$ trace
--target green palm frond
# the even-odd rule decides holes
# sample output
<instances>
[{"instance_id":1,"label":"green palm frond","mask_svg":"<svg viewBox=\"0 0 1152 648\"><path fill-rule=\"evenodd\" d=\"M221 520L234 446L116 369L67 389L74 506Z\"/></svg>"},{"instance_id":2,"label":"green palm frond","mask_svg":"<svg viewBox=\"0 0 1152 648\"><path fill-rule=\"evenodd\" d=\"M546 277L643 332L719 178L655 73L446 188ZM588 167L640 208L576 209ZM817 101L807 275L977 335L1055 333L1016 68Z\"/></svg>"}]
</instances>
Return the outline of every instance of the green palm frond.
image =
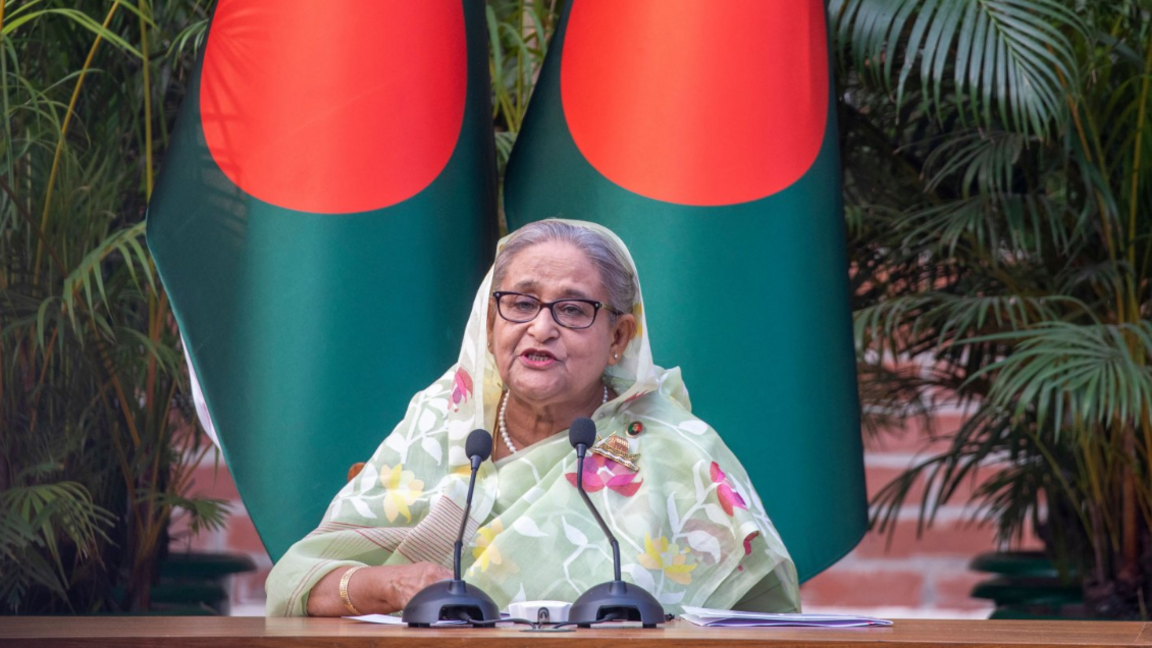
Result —
<instances>
[{"instance_id":1,"label":"green palm frond","mask_svg":"<svg viewBox=\"0 0 1152 648\"><path fill-rule=\"evenodd\" d=\"M200 50L203 46L206 38L210 19L204 17L188 25L173 38L167 54L171 58L176 58L182 55Z\"/></svg>"},{"instance_id":2,"label":"green palm frond","mask_svg":"<svg viewBox=\"0 0 1152 648\"><path fill-rule=\"evenodd\" d=\"M74 9L60 8L39 9L35 11L28 11L31 3L22 7L18 6L5 20L0 35L8 36L26 24L43 19L62 18L73 22L98 37L104 39L138 58L143 58L140 50L127 41L122 35L104 27L101 23L82 11ZM123 7L134 13L138 10L126 3L122 3Z\"/></svg>"},{"instance_id":3,"label":"green palm frond","mask_svg":"<svg viewBox=\"0 0 1152 648\"><path fill-rule=\"evenodd\" d=\"M130 275L133 281L138 283L137 268L141 269L152 290L156 288L150 258L145 252L141 242L145 232L145 225L142 221L112 234L91 249L81 262L65 279L63 285L63 297L66 308L75 326L76 296L83 290L87 308L91 311L96 308L91 284L95 283L102 301L108 301L104 283L104 272L100 264L113 252L119 252L123 262L122 266Z\"/></svg>"},{"instance_id":4,"label":"green palm frond","mask_svg":"<svg viewBox=\"0 0 1152 648\"><path fill-rule=\"evenodd\" d=\"M854 67L882 87L895 90L897 104L902 102L919 61L918 81L925 89L925 104L940 118L949 93L963 94L971 104L956 115L987 128L1001 122L1022 133L1046 136L1064 109L1067 87L1077 85L1075 52L1069 35L1086 31L1077 13L1056 0L892 0L884 3L871 0L832 0L828 9L833 19L833 30Z\"/></svg>"},{"instance_id":5,"label":"green palm frond","mask_svg":"<svg viewBox=\"0 0 1152 648\"><path fill-rule=\"evenodd\" d=\"M98 553L99 541L109 541L107 532L115 522L114 515L95 503L85 486L71 481L61 481L0 490L0 566L5 562L22 564L20 570L9 570L1 580L7 583L0 587L0 598L6 601L9 607L17 610L22 593L32 586L44 588L66 602L68 574L61 552L60 539L67 538L78 560L100 559ZM45 551L50 561L45 559L40 550Z\"/></svg>"},{"instance_id":6,"label":"green palm frond","mask_svg":"<svg viewBox=\"0 0 1152 648\"><path fill-rule=\"evenodd\" d=\"M1025 251L1037 256L1043 255L1045 245L1067 251L1083 234L1082 228L1075 226L1069 227L1067 223L1078 221L1079 216L1070 213L1063 205L1040 194L980 192L970 196L911 211L901 228L906 234L905 244L911 248L928 250L947 257L955 256L962 247L976 248L991 263L1008 261L997 256L1008 250Z\"/></svg>"},{"instance_id":7,"label":"green palm frond","mask_svg":"<svg viewBox=\"0 0 1152 648\"><path fill-rule=\"evenodd\" d=\"M856 310L853 314L855 337L858 355L870 350L883 357L887 353L897 355L910 337L918 337L920 322L920 315L933 305L932 295L917 294L894 297L874 305Z\"/></svg>"},{"instance_id":8,"label":"green palm frond","mask_svg":"<svg viewBox=\"0 0 1152 648\"><path fill-rule=\"evenodd\" d=\"M937 344L941 346L972 336L984 331L1016 331L1029 328L1041 322L1056 319L1065 309L1091 316L1091 308L1073 297L1061 295L1039 296L1003 295L983 296L942 294L933 310L925 314L924 320L938 323Z\"/></svg>"},{"instance_id":9,"label":"green palm frond","mask_svg":"<svg viewBox=\"0 0 1152 648\"><path fill-rule=\"evenodd\" d=\"M1005 448L1003 440L1009 435L1008 421L994 411L981 406L952 438L948 449L917 460L896 479L882 488L873 498L873 526L882 532L894 532L903 503L915 487L924 487L918 510L918 533L933 522L941 507L949 502L966 479L971 479L981 465L991 456L1001 456Z\"/></svg>"},{"instance_id":10,"label":"green palm frond","mask_svg":"<svg viewBox=\"0 0 1152 648\"><path fill-rule=\"evenodd\" d=\"M860 354L866 351L882 354L900 355L911 349L927 345L939 350L954 344L969 346L972 341L1000 341L992 336L973 340L977 335L1010 331L1030 330L1033 326L1055 319L1068 312L1091 317L1092 309L1076 298L1063 295L973 295L934 291L894 297L874 305L859 309L854 314L855 336Z\"/></svg>"},{"instance_id":11,"label":"green palm frond","mask_svg":"<svg viewBox=\"0 0 1152 648\"><path fill-rule=\"evenodd\" d=\"M1026 143L1026 138L1018 133L999 131L987 131L973 130L966 133L953 133L934 148L924 161L926 178L925 189L936 192L946 180L953 180L952 184L961 188L963 198L979 193L1007 193L1012 191L1015 183L1016 166Z\"/></svg>"},{"instance_id":12,"label":"green palm frond","mask_svg":"<svg viewBox=\"0 0 1152 648\"><path fill-rule=\"evenodd\" d=\"M1152 400L1152 322L1145 323L1078 325L1065 322L1045 322L1028 331L1010 332L987 336L984 340L1016 343L1014 352L981 372L998 374L988 395L993 403L1013 413L1019 419L1034 411L1039 426L1044 427L1047 417L1054 417L1053 425L1057 436L1063 430L1079 432L1087 425L1111 426L1119 422L1134 423Z\"/></svg>"},{"instance_id":13,"label":"green palm frond","mask_svg":"<svg viewBox=\"0 0 1152 648\"><path fill-rule=\"evenodd\" d=\"M227 500L199 497L191 498L169 493L165 493L159 501L174 510L179 509L182 515L186 516L189 534L194 535L205 530L219 530L224 528L230 504Z\"/></svg>"}]
</instances>

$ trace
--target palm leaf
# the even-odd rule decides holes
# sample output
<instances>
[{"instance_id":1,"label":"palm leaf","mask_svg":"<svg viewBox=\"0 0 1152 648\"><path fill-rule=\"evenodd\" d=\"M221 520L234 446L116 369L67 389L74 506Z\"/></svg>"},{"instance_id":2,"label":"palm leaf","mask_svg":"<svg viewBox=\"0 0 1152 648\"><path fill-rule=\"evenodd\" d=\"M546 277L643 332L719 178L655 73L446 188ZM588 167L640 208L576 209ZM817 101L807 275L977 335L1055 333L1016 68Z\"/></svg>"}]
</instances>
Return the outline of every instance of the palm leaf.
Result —
<instances>
[{"instance_id":1,"label":"palm leaf","mask_svg":"<svg viewBox=\"0 0 1152 648\"><path fill-rule=\"evenodd\" d=\"M829 8L842 49L860 71L882 87L894 90L898 104L902 102L919 61L919 83L926 88L925 106L940 118L947 93L954 92L971 98L971 107L959 115L985 128L1001 123L1018 132L1046 136L1064 110L1066 87L1075 87L1078 81L1072 35L1086 31L1077 14L1054 0L832 0Z\"/></svg>"},{"instance_id":2,"label":"palm leaf","mask_svg":"<svg viewBox=\"0 0 1152 648\"><path fill-rule=\"evenodd\" d=\"M95 35L108 41L138 58L143 58L142 53L119 34L106 28L86 13L78 10L59 8L55 9L46 9L16 14L10 19L5 20L0 35L7 37L20 27L28 23L48 17L59 16L67 19L81 26ZM121 2L122 6L134 12L137 11L130 5Z\"/></svg>"},{"instance_id":3,"label":"palm leaf","mask_svg":"<svg viewBox=\"0 0 1152 648\"><path fill-rule=\"evenodd\" d=\"M142 268L151 288L156 289L150 259L138 241L145 235L145 223L141 221L109 236L89 251L81 262L65 279L63 285L63 296L66 308L75 326L75 299L80 290L84 291L88 311L95 311L95 305L92 292L92 283L96 284L98 292L104 302L108 302L104 284L104 274L101 264L112 252L119 252L122 256L125 268L136 281L136 266Z\"/></svg>"},{"instance_id":4,"label":"palm leaf","mask_svg":"<svg viewBox=\"0 0 1152 648\"><path fill-rule=\"evenodd\" d=\"M948 257L957 255L960 248L971 247L979 251L981 257L991 263L1001 262L999 255L1007 251L1024 251L1039 257L1044 254L1044 247L1049 245L1061 250L1067 250L1083 236L1083 229L1066 224L1079 221L1079 216L1069 213L1061 204L1042 195L1029 194L980 192L970 196L911 211L901 229L906 232L905 245Z\"/></svg>"},{"instance_id":5,"label":"palm leaf","mask_svg":"<svg viewBox=\"0 0 1152 648\"><path fill-rule=\"evenodd\" d=\"M981 372L998 374L989 395L992 402L1013 412L1018 418L1034 411L1040 428L1053 415L1056 433L1066 429L1076 432L1091 424L1107 427L1117 424L1138 427L1138 419L1147 403L1152 402L1152 323L1079 325L1063 322L1045 322L1031 330L986 336L983 340L1015 342L1014 352Z\"/></svg>"}]
</instances>

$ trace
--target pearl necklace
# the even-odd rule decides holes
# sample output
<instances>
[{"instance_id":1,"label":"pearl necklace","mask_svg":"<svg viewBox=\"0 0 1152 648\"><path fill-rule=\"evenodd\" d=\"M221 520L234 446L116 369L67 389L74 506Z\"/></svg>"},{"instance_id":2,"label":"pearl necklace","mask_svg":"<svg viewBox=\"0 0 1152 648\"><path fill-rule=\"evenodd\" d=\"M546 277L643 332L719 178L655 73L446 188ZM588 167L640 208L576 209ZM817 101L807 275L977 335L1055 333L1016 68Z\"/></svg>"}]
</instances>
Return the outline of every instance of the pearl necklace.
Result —
<instances>
[{"instance_id":1,"label":"pearl necklace","mask_svg":"<svg viewBox=\"0 0 1152 648\"><path fill-rule=\"evenodd\" d=\"M506 390L502 393L502 398L498 412L498 425L502 439L512 454L516 453L517 449L514 445L510 436L506 423L506 409L508 401L508 391ZM609 399L609 391L607 385L604 385L603 392L602 405L608 403Z\"/></svg>"}]
</instances>

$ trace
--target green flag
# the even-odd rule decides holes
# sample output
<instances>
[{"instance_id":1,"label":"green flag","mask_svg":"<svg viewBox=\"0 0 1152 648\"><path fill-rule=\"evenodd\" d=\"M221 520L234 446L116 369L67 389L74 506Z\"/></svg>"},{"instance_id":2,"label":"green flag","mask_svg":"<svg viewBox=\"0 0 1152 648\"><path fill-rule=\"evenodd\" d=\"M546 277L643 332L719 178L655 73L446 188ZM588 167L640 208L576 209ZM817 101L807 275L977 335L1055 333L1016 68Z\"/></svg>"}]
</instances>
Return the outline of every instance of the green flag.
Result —
<instances>
[{"instance_id":1,"label":"green flag","mask_svg":"<svg viewBox=\"0 0 1152 648\"><path fill-rule=\"evenodd\" d=\"M196 77L192 79L148 215L148 240L180 326L195 379L238 489L273 560L315 527L353 462L365 460L404 413L409 396L435 379L456 358L473 291L488 266L496 235L494 170L484 6L475 0L347 0L337 3L284 2L280 0L218 0Z\"/></svg>"},{"instance_id":2,"label":"green flag","mask_svg":"<svg viewBox=\"0 0 1152 648\"><path fill-rule=\"evenodd\" d=\"M720 432L743 462L804 578L815 575L847 553L865 532L867 520L836 135L825 9L821 1L769 2L762 0L631 0L625 3L572 0L565 8L506 174L505 205L510 229L551 216L593 220L614 229L628 245L643 276L653 350L660 365L682 367L696 413Z\"/></svg>"}]
</instances>

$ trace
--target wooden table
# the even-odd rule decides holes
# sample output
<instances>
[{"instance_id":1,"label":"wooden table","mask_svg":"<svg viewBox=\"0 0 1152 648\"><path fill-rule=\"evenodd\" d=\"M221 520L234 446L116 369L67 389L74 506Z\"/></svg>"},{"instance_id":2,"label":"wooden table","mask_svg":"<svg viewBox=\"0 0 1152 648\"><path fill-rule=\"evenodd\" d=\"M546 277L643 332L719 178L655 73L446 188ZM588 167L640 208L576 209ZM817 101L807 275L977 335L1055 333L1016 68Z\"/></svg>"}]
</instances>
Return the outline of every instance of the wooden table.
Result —
<instances>
[{"instance_id":1,"label":"wooden table","mask_svg":"<svg viewBox=\"0 0 1152 648\"><path fill-rule=\"evenodd\" d=\"M33 646L90 647L231 648L241 646L321 646L332 648L383 646L402 648L453 646L512 648L534 646L560 646L566 648L666 648L690 646L795 646L805 648L841 647L855 648L870 643L908 648L930 646L986 648L1016 646L1152 646L1152 623L1130 622L935 620L898 620L894 626L881 628L829 629L769 628L743 629L701 628L680 620L653 630L630 627L582 629L568 633L523 633L516 627L493 629L452 628L416 630L403 627L374 625L339 619L235 617L0 617L0 648Z\"/></svg>"}]
</instances>

